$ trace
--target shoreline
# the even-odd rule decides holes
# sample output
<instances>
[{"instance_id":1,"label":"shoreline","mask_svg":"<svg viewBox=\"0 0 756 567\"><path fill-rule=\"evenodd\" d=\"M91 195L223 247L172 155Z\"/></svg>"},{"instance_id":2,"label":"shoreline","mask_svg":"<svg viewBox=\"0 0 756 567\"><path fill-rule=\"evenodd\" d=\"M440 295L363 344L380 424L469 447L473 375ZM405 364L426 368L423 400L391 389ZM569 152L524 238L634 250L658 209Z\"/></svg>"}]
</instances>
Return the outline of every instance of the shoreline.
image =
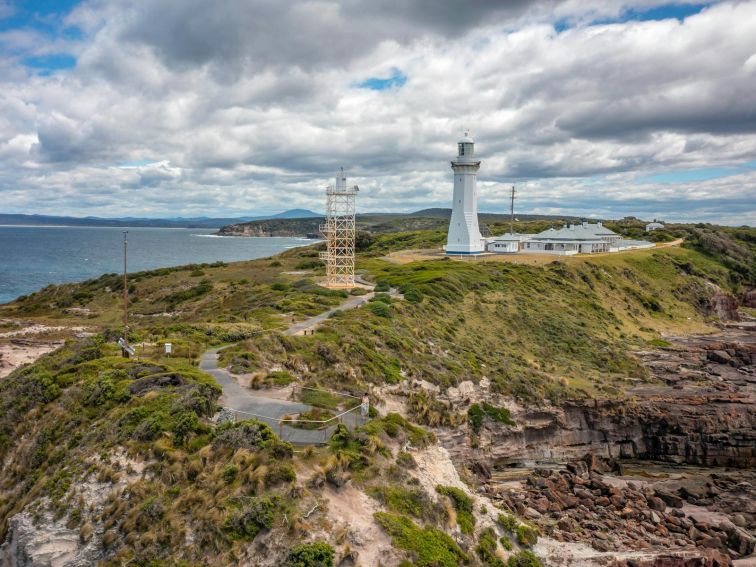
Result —
<instances>
[{"instance_id":1,"label":"shoreline","mask_svg":"<svg viewBox=\"0 0 756 567\"><path fill-rule=\"evenodd\" d=\"M222 258L195 262L183 262L176 264L163 264L153 267L127 271L130 276L137 273L166 269L172 269L195 264L211 264L217 262L222 262L227 264L257 260L268 257L272 257L292 249L308 246L323 241L306 237L290 236L245 236L242 238L261 239L287 239L293 241L291 245L283 246L278 250L260 256L227 260ZM86 227L82 226L22 225L0 225L0 228L66 228L75 229L84 228L97 230L102 229L111 229L132 228L136 231L166 230L171 231L204 231L200 234L190 234L199 238L222 238L228 235L217 235L217 229L198 227L193 228L173 227L102 227L98 226ZM101 277L110 273L122 273L118 271L104 269L96 274L81 274L79 278L68 281L52 281L40 282L36 289L16 291L11 288L10 292L15 294L6 298L0 292L0 306L8 305L21 297L35 293L50 285L56 286L78 284ZM229 235L231 240L237 238L233 235ZM7 269L13 269L13 264ZM0 265L0 270L4 267Z\"/></svg>"}]
</instances>

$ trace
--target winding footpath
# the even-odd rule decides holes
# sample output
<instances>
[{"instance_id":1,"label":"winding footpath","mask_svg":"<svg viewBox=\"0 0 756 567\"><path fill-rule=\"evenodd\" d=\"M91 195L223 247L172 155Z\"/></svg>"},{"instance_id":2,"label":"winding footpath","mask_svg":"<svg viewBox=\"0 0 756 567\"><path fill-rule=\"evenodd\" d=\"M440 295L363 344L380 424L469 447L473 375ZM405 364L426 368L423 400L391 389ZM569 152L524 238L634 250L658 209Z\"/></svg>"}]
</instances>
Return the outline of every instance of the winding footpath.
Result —
<instances>
[{"instance_id":1,"label":"winding footpath","mask_svg":"<svg viewBox=\"0 0 756 567\"><path fill-rule=\"evenodd\" d=\"M211 348L201 355L199 366L201 370L211 375L222 388L222 401L224 407L245 417L253 417L268 424L284 440L296 445L313 445L326 443L337 427L335 424L319 430L305 430L278 423L283 416L298 414L313 409L313 406L297 402L272 398L257 394L239 384L235 377L227 370L218 366L219 352L228 346ZM339 305L320 314L292 325L282 332L285 336L294 336L313 329L325 321L336 311L354 309L368 302L375 294L371 292L365 295L350 297ZM344 416L341 420L350 428L360 425L362 418L356 410Z\"/></svg>"}]
</instances>

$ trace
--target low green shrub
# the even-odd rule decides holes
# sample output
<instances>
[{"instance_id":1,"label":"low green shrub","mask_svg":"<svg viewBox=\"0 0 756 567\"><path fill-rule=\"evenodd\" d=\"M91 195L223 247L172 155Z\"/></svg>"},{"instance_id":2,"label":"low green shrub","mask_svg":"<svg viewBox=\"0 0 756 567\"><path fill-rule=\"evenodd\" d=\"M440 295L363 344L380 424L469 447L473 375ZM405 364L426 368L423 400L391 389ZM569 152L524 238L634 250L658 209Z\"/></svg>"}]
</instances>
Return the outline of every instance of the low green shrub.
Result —
<instances>
[{"instance_id":1,"label":"low green shrub","mask_svg":"<svg viewBox=\"0 0 756 567\"><path fill-rule=\"evenodd\" d=\"M274 444L278 439L270 427L266 424L255 419L252 419L234 423L226 422L216 427L214 434L213 448L227 448L235 450L242 448L252 451L258 451Z\"/></svg>"},{"instance_id":2,"label":"low green shrub","mask_svg":"<svg viewBox=\"0 0 756 567\"><path fill-rule=\"evenodd\" d=\"M337 410L343 401L341 397L323 390L303 388L299 396L299 399L302 403L316 407L333 410Z\"/></svg>"},{"instance_id":3,"label":"low green shrub","mask_svg":"<svg viewBox=\"0 0 756 567\"><path fill-rule=\"evenodd\" d=\"M412 555L413 565L419 567L456 567L468 561L468 557L450 536L439 530L431 527L421 528L406 516L379 512L373 514L376 520L391 537L394 546L407 551Z\"/></svg>"},{"instance_id":4,"label":"low green shrub","mask_svg":"<svg viewBox=\"0 0 756 567\"><path fill-rule=\"evenodd\" d=\"M538 535L537 529L533 527L526 524L520 524L515 531L516 536L519 544L524 546L531 547L537 543Z\"/></svg>"},{"instance_id":5,"label":"low green shrub","mask_svg":"<svg viewBox=\"0 0 756 567\"><path fill-rule=\"evenodd\" d=\"M511 426L517 425L512 418L508 409L494 406L486 402L480 404L472 404L468 409L468 421L473 431L478 433L482 426L486 416L496 422Z\"/></svg>"},{"instance_id":6,"label":"low green shrub","mask_svg":"<svg viewBox=\"0 0 756 567\"><path fill-rule=\"evenodd\" d=\"M301 544L291 549L284 564L284 567L333 567L334 555L334 550L329 544L319 541L306 544Z\"/></svg>"},{"instance_id":7,"label":"low green shrub","mask_svg":"<svg viewBox=\"0 0 756 567\"><path fill-rule=\"evenodd\" d=\"M268 470L265 476L265 485L268 487L274 486L283 483L288 483L296 481L296 473L291 465L287 463L277 463Z\"/></svg>"},{"instance_id":8,"label":"low green shrub","mask_svg":"<svg viewBox=\"0 0 756 567\"><path fill-rule=\"evenodd\" d=\"M413 469L417 467L417 464L412 454L406 451L401 451L397 454L396 463L401 467L409 469Z\"/></svg>"},{"instance_id":9,"label":"low green shrub","mask_svg":"<svg viewBox=\"0 0 756 567\"><path fill-rule=\"evenodd\" d=\"M271 499L265 497L263 498L251 498L239 509L234 511L227 517L224 528L232 539L238 539L251 541L264 529L270 529L273 525L275 513L275 506Z\"/></svg>"},{"instance_id":10,"label":"low green shrub","mask_svg":"<svg viewBox=\"0 0 756 567\"><path fill-rule=\"evenodd\" d=\"M369 435L379 435L384 434L393 439L397 439L401 443L408 440L413 447L421 448L425 447L435 439L434 435L415 425L399 414L392 412L383 417L374 419L358 429L358 433L363 433Z\"/></svg>"},{"instance_id":11,"label":"low green shrub","mask_svg":"<svg viewBox=\"0 0 756 567\"><path fill-rule=\"evenodd\" d=\"M405 300L410 303L416 304L422 302L423 297L420 291L413 285L403 286L402 291Z\"/></svg>"},{"instance_id":12,"label":"low green shrub","mask_svg":"<svg viewBox=\"0 0 756 567\"><path fill-rule=\"evenodd\" d=\"M378 301L368 303L367 308L375 315L380 317L389 318L393 317L393 313L389 305L383 302Z\"/></svg>"},{"instance_id":13,"label":"low green shrub","mask_svg":"<svg viewBox=\"0 0 756 567\"><path fill-rule=\"evenodd\" d=\"M502 560L496 555L497 545L497 541L496 534L492 527L485 528L480 534L478 544L476 551L484 565L488 567L507 567L503 560Z\"/></svg>"},{"instance_id":14,"label":"low green shrub","mask_svg":"<svg viewBox=\"0 0 756 567\"><path fill-rule=\"evenodd\" d=\"M175 308L178 304L201 297L209 293L213 290L213 284L208 280L203 280L197 285L187 289L169 295L164 298L170 308Z\"/></svg>"},{"instance_id":15,"label":"low green shrub","mask_svg":"<svg viewBox=\"0 0 756 567\"><path fill-rule=\"evenodd\" d=\"M473 513L473 506L471 498L461 489L452 486L436 485L437 492L450 498L457 512L457 522L462 532L471 536L474 532L475 520Z\"/></svg>"},{"instance_id":16,"label":"low green shrub","mask_svg":"<svg viewBox=\"0 0 756 567\"><path fill-rule=\"evenodd\" d=\"M229 464L224 469L222 474L224 482L227 484L232 484L237 477L239 472L239 468L235 465Z\"/></svg>"},{"instance_id":17,"label":"low green shrub","mask_svg":"<svg viewBox=\"0 0 756 567\"><path fill-rule=\"evenodd\" d=\"M507 567L544 567L543 563L538 558L534 553L528 550L523 550L508 558Z\"/></svg>"},{"instance_id":18,"label":"low green shrub","mask_svg":"<svg viewBox=\"0 0 756 567\"><path fill-rule=\"evenodd\" d=\"M293 375L286 371L271 371L266 375L265 381L271 385L275 386L280 387L286 386L296 381L296 379Z\"/></svg>"},{"instance_id":19,"label":"low green shrub","mask_svg":"<svg viewBox=\"0 0 756 567\"><path fill-rule=\"evenodd\" d=\"M371 487L366 490L367 493L378 500L390 511L399 514L409 515L425 521L429 521L437 515L434 505L425 491L420 488L408 488L397 486L380 486L376 487Z\"/></svg>"},{"instance_id":20,"label":"low green shrub","mask_svg":"<svg viewBox=\"0 0 756 567\"><path fill-rule=\"evenodd\" d=\"M509 533L514 533L517 528L519 521L513 515L506 513L500 513L498 516L497 521L504 530Z\"/></svg>"}]
</instances>

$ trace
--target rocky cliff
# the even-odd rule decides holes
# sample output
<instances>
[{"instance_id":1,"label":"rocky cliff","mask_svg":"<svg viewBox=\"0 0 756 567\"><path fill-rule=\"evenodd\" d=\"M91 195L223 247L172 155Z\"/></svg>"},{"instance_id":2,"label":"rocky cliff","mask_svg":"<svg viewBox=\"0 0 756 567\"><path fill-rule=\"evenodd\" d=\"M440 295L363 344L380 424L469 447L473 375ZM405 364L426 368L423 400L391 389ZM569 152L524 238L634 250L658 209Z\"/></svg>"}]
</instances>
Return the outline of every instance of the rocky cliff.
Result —
<instances>
[{"instance_id":1,"label":"rocky cliff","mask_svg":"<svg viewBox=\"0 0 756 567\"><path fill-rule=\"evenodd\" d=\"M558 408L515 409L513 415L518 426L513 428L490 422L482 431L474 446L463 429L443 431L439 434L451 452L460 459L474 460L482 458L495 466L532 461L574 459L588 452L611 458L653 459L675 463L713 466L756 467L756 336L750 331L733 330L718 336L677 340L674 348L638 353L653 374L665 382L666 386L631 388L627 397L616 399L590 399L568 402Z\"/></svg>"},{"instance_id":2,"label":"rocky cliff","mask_svg":"<svg viewBox=\"0 0 756 567\"><path fill-rule=\"evenodd\" d=\"M219 231L217 235L226 236L267 237L275 236L278 237L298 237L319 238L318 227L323 222L323 218L302 218L298 219L277 219L244 223L234 224L222 227Z\"/></svg>"},{"instance_id":3,"label":"rocky cliff","mask_svg":"<svg viewBox=\"0 0 756 567\"><path fill-rule=\"evenodd\" d=\"M439 439L455 458L466 463L482 484L482 491L540 527L545 534L560 541L591 545L595 553L616 554L613 565L730 566L732 558L752 556L756 547L756 475L752 472L756 464L756 334L750 323L742 323L716 335L674 339L671 347L636 353L661 384L634 388L623 398L572 401L559 408L510 408L517 424L515 428L489 420L477 435L459 429L438 431Z\"/></svg>"}]
</instances>

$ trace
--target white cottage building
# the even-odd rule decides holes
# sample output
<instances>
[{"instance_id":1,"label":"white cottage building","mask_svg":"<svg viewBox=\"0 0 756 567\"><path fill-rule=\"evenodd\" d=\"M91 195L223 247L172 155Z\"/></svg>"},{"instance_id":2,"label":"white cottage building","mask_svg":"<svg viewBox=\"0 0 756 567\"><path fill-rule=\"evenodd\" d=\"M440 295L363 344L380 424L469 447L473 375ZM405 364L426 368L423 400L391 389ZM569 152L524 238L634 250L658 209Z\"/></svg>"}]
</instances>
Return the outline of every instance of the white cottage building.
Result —
<instances>
[{"instance_id":1,"label":"white cottage building","mask_svg":"<svg viewBox=\"0 0 756 567\"><path fill-rule=\"evenodd\" d=\"M579 224L572 224L559 229L551 228L536 234L507 234L487 239L487 252L492 253L539 253L557 255L566 255L600 253L640 248L649 248L655 245L649 242L623 239L620 235L607 228L600 222L593 224L584 222Z\"/></svg>"},{"instance_id":2,"label":"white cottage building","mask_svg":"<svg viewBox=\"0 0 756 567\"><path fill-rule=\"evenodd\" d=\"M534 235L523 244L522 251L526 253L545 253L559 255L570 255L582 253L589 253L610 252L622 238L619 234L603 226L601 222L593 224L584 222L580 224L572 224L560 229L551 228Z\"/></svg>"},{"instance_id":3,"label":"white cottage building","mask_svg":"<svg viewBox=\"0 0 756 567\"><path fill-rule=\"evenodd\" d=\"M505 234L487 239L487 251L493 253L516 253L522 250L522 243L528 240L531 235L506 233Z\"/></svg>"}]
</instances>

